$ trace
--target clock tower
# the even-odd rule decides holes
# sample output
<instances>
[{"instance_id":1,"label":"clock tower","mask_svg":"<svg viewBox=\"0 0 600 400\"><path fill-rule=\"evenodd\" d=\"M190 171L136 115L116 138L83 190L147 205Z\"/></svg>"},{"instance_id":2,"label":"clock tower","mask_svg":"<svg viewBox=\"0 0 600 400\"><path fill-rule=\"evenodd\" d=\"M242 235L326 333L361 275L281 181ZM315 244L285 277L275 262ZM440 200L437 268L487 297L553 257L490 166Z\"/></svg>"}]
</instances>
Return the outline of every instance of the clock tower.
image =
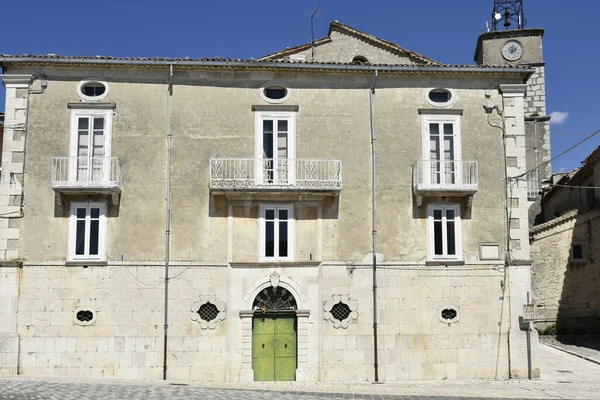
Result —
<instances>
[{"instance_id":1,"label":"clock tower","mask_svg":"<svg viewBox=\"0 0 600 400\"><path fill-rule=\"evenodd\" d=\"M551 159L550 144L550 117L546 115L545 70L545 63L543 59L542 39L544 34L544 29L525 28L527 23L523 8L523 0L494 0L494 8L492 12L492 29L479 36L474 58L475 62L479 65L511 65L528 68L534 71L527 81L527 93L525 97L525 116L527 163L527 171L532 169ZM530 225L534 222L539 206L539 192L542 180L549 179L553 172L549 163L543 167L531 173L528 177L528 198L533 202L530 211Z\"/></svg>"}]
</instances>

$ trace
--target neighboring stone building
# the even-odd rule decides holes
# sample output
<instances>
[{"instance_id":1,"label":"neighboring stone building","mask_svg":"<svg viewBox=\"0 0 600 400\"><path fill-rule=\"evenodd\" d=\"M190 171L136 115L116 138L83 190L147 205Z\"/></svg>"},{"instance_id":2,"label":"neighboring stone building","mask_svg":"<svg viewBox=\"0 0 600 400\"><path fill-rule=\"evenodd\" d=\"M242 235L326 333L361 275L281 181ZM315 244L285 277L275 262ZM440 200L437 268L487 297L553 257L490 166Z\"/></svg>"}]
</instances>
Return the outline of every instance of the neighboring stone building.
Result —
<instances>
[{"instance_id":1,"label":"neighboring stone building","mask_svg":"<svg viewBox=\"0 0 600 400\"><path fill-rule=\"evenodd\" d=\"M521 177L528 166L526 132L528 86L539 70L499 59L494 66L484 60L515 42L501 35L478 42L479 65L445 65L334 21L326 38L310 43L255 60L27 56L1 56L7 119L0 186L0 242L0 325L1 373L161 379L166 357L167 379L215 381L290 380L355 381L382 380L528 377L526 337L518 322L530 288L527 183ZM167 330L163 330L165 315L165 249L169 265ZM537 33L531 43L523 39L524 56L542 43ZM533 376L539 374L533 337ZM373 300L375 259L378 296ZM510 198L506 198L506 176L511 177ZM165 216L170 192L171 218ZM378 340L374 351L375 321Z\"/></svg>"},{"instance_id":2,"label":"neighboring stone building","mask_svg":"<svg viewBox=\"0 0 600 400\"><path fill-rule=\"evenodd\" d=\"M598 188L600 184L600 146L584 161L581 167L557 179L550 191L544 195L541 202L542 210L539 221L531 230L532 255L534 260L532 283L540 328L555 323L559 333L600 333L600 243L598 239L600 232L600 216Z\"/></svg>"}]
</instances>

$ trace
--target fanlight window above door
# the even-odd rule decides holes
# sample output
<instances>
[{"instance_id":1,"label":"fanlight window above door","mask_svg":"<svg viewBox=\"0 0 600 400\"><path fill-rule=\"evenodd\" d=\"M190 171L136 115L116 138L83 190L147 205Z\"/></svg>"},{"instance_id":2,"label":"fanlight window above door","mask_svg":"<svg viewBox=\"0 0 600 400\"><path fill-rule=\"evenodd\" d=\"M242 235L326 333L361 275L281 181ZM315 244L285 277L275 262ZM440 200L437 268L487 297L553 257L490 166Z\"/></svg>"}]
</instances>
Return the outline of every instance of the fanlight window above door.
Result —
<instances>
[{"instance_id":1,"label":"fanlight window above door","mask_svg":"<svg viewBox=\"0 0 600 400\"><path fill-rule=\"evenodd\" d=\"M286 289L279 286L275 287L270 286L264 289L257 295L253 303L253 310L257 312L289 312L297 310L297 304L293 295Z\"/></svg>"}]
</instances>

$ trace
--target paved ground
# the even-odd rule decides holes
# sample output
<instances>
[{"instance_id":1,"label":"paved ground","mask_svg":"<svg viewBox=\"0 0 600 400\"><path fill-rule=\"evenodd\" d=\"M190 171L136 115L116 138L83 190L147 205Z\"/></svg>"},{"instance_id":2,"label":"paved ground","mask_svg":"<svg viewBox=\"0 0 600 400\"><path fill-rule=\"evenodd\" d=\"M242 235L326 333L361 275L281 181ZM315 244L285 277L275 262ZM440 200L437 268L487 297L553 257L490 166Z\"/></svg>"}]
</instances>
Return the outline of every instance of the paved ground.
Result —
<instances>
[{"instance_id":1,"label":"paved ground","mask_svg":"<svg viewBox=\"0 0 600 400\"><path fill-rule=\"evenodd\" d=\"M398 382L380 384L362 383L303 383L299 382L236 384L194 384L182 386L161 382L156 382L79 379L36 378L17 376L0 376L0 399L17 400L78 400L123 399L127 400L186 399L226 400L293 399L307 400L332 398L449 400L516 399L600 399L600 366L552 348L540 346L540 364L543 368L542 379L533 381L482 381L478 380L458 381Z\"/></svg>"},{"instance_id":2,"label":"paved ground","mask_svg":"<svg viewBox=\"0 0 600 400\"><path fill-rule=\"evenodd\" d=\"M560 348L597 362L600 363L600 335L564 335L560 336L540 336L540 342L551 346Z\"/></svg>"}]
</instances>

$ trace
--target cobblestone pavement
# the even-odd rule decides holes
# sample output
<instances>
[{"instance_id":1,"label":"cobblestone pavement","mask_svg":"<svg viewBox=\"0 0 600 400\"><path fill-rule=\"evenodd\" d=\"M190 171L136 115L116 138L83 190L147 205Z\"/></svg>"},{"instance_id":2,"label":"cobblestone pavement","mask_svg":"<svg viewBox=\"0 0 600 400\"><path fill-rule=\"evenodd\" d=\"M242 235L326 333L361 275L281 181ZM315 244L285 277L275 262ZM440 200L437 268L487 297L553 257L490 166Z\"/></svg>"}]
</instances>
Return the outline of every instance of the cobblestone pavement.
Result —
<instances>
[{"instance_id":1,"label":"cobblestone pavement","mask_svg":"<svg viewBox=\"0 0 600 400\"><path fill-rule=\"evenodd\" d=\"M136 380L122 380L71 378L54 378L11 376L0 376L0 399L17 400L116 400L197 399L242 400L275 399L286 400L291 399L308 400L333 398L376 399L465 400L506 399L600 399L600 366L552 348L540 346L539 356L540 364L543 368L541 380L486 381L478 380L456 381L397 382L377 384L363 383L283 382L258 382L246 384L221 384L207 383L177 384L166 382L147 382Z\"/></svg>"}]
</instances>

